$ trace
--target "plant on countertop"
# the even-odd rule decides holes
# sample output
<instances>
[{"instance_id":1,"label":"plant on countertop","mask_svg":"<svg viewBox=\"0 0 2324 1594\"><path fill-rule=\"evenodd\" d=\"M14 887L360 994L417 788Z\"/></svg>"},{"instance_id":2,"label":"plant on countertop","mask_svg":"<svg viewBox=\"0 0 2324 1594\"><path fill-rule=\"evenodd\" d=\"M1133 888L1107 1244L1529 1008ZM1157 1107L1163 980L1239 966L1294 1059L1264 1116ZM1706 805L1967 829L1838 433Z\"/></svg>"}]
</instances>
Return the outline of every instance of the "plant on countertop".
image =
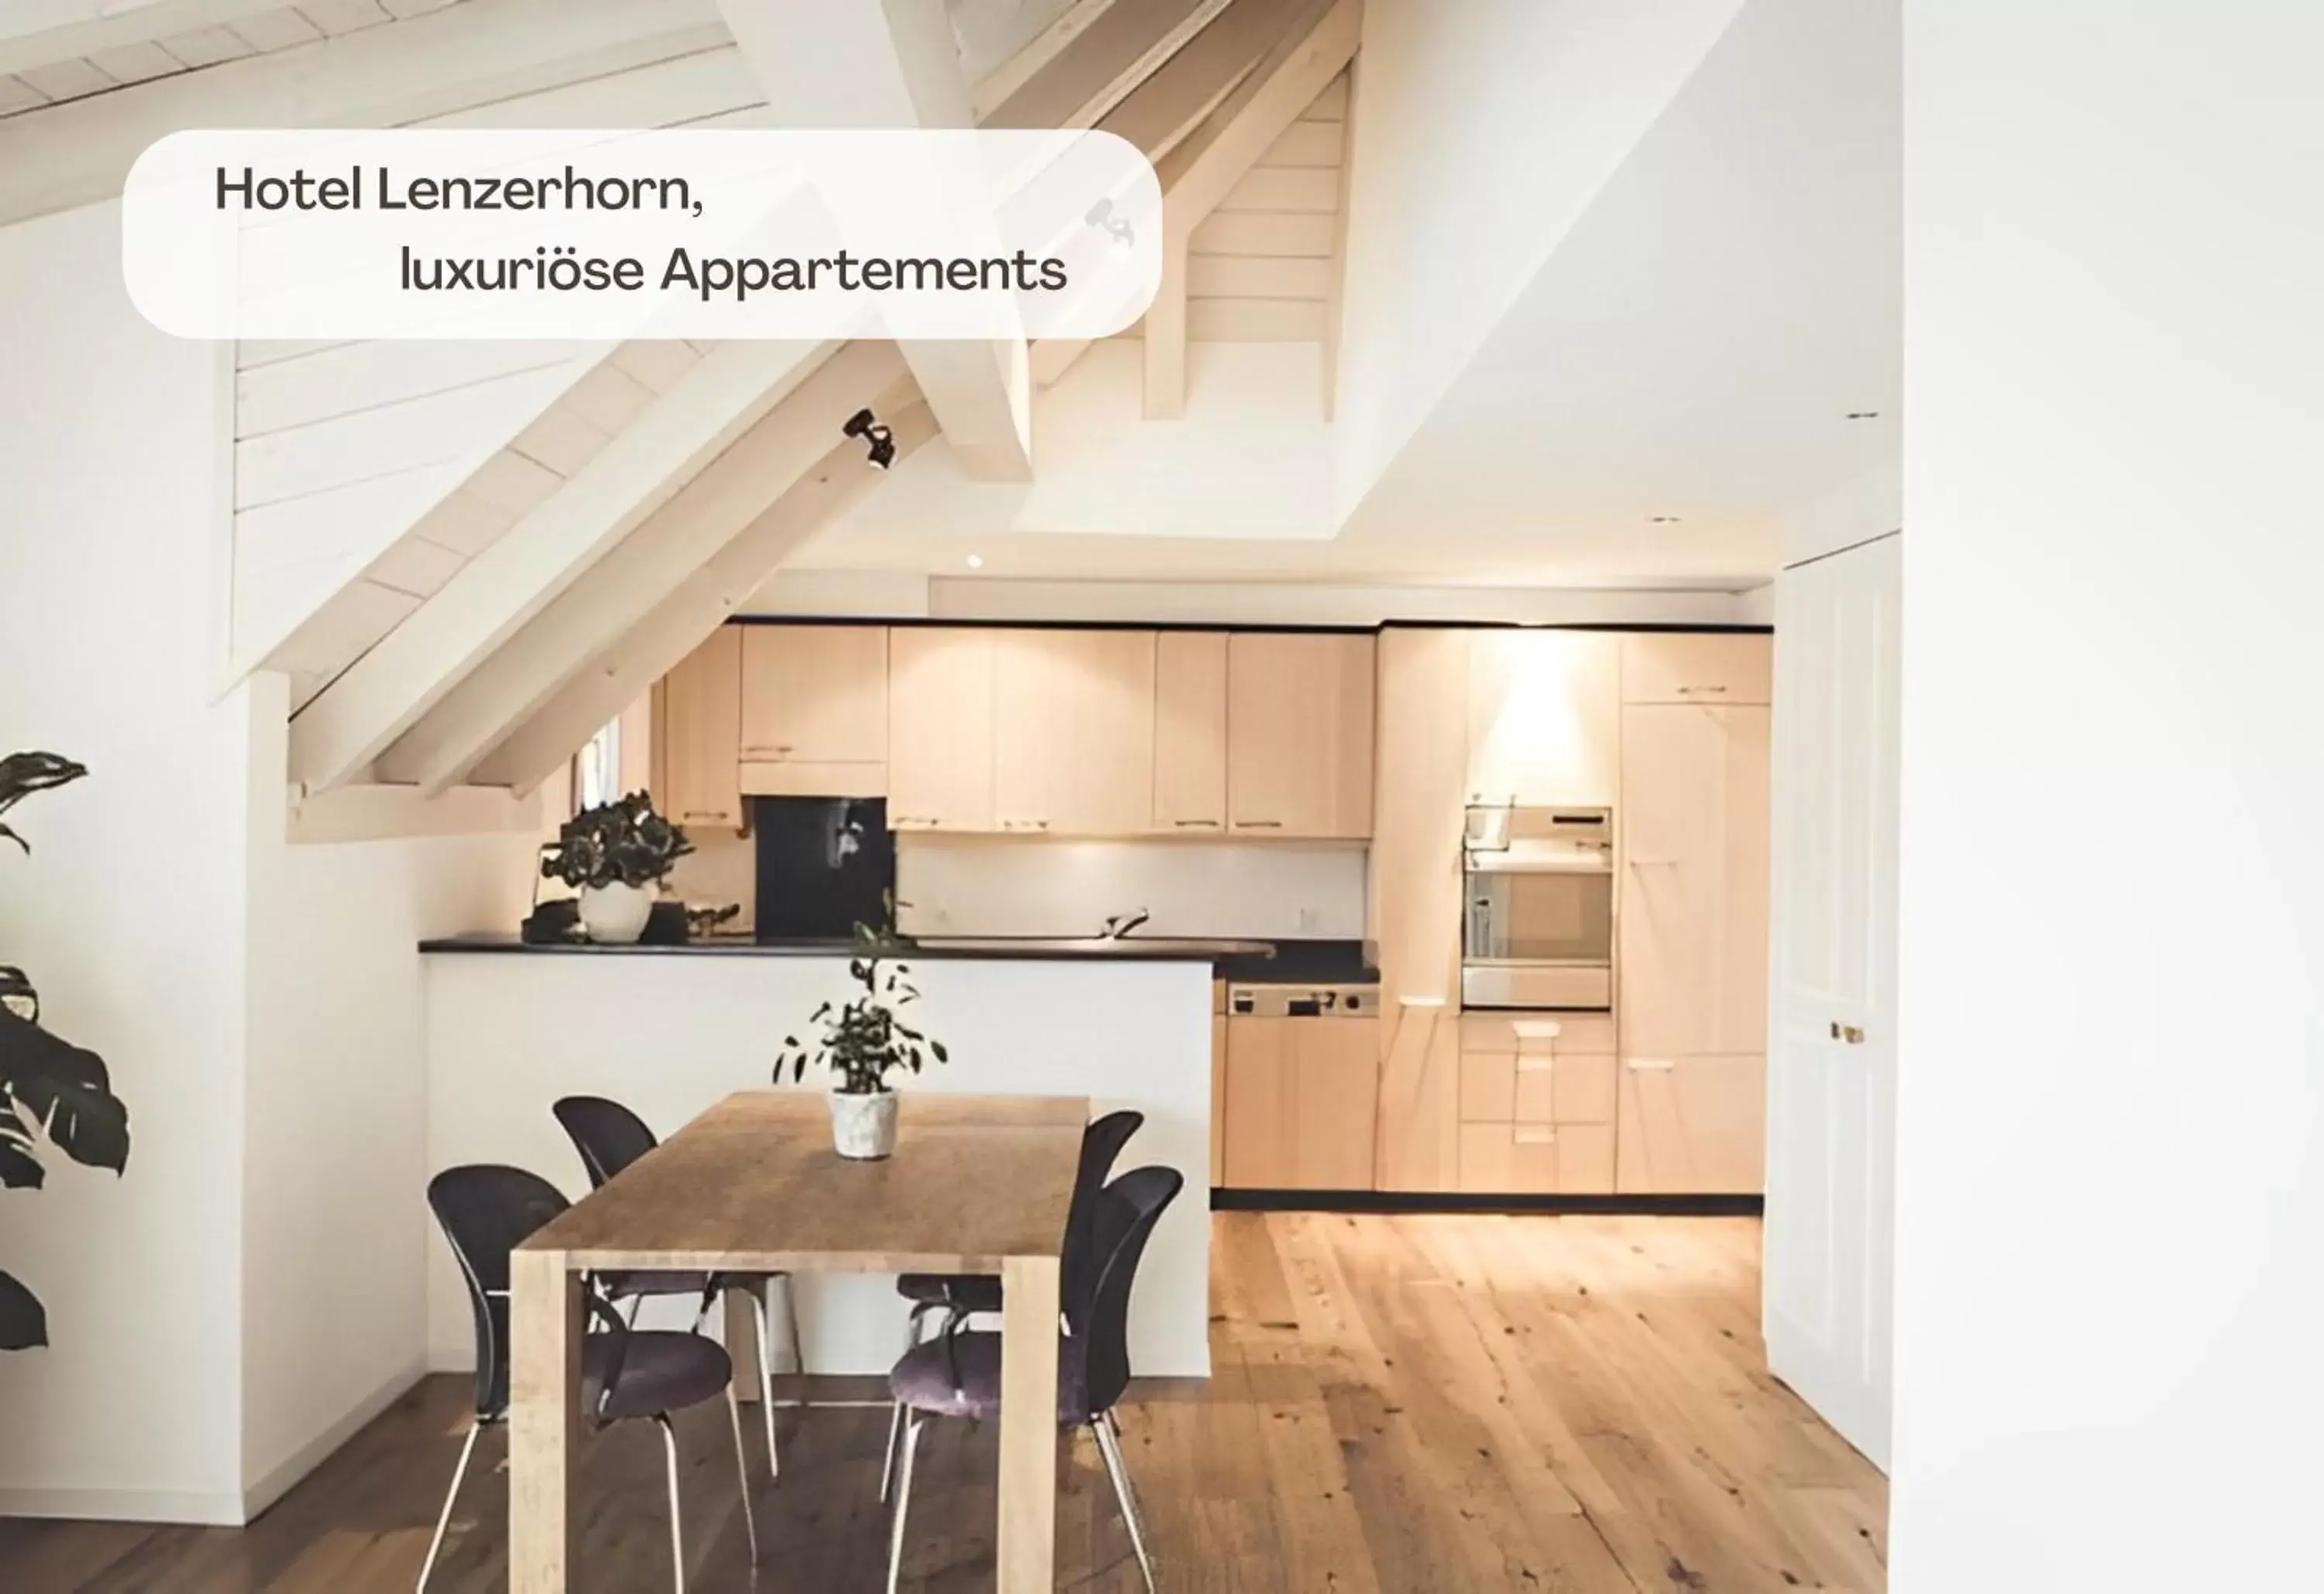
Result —
<instances>
[{"instance_id":1,"label":"plant on countertop","mask_svg":"<svg viewBox=\"0 0 2324 1594\"><path fill-rule=\"evenodd\" d=\"M541 874L577 889L619 885L643 887L659 882L669 874L677 860L694 850L682 830L655 811L649 793L639 791L579 813L562 825L556 843L543 852Z\"/></svg>"},{"instance_id":2,"label":"plant on countertop","mask_svg":"<svg viewBox=\"0 0 2324 1594\"><path fill-rule=\"evenodd\" d=\"M862 992L842 1004L825 1000L810 1017L809 1024L822 1026L821 1037L804 1046L797 1037L787 1037L774 1069L774 1083L781 1083L787 1071L793 1083L802 1082L810 1064L827 1066L840 1077L834 1092L843 1095L872 1095L889 1092L887 1075L900 1069L918 1075L929 1062L948 1063L946 1048L905 1021L899 1014L921 997L907 965L873 954L851 957L848 972Z\"/></svg>"},{"instance_id":3,"label":"plant on countertop","mask_svg":"<svg viewBox=\"0 0 2324 1594\"><path fill-rule=\"evenodd\" d=\"M96 1054L54 1037L40 1026L38 993L22 969L0 964L0 1188L39 1188L46 1173L36 1155L36 1130L68 1157L87 1166L123 1172L130 1151L126 1107L112 1094L106 1065ZM32 751L0 758L0 815L26 796L69 783L88 773L83 765L52 753ZM45 1309L29 1289L7 1272L0 1270L0 1351L47 1344ZM29 852L29 843L2 822L0 836Z\"/></svg>"}]
</instances>

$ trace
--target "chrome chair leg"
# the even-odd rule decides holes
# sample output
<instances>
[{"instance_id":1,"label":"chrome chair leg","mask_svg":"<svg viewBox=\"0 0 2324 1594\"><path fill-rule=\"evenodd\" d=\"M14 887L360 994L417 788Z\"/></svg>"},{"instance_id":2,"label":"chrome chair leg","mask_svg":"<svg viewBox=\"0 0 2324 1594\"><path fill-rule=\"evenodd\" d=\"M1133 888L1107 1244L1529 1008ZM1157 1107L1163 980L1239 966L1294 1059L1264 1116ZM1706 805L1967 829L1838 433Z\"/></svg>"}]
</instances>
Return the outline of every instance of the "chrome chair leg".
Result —
<instances>
[{"instance_id":1,"label":"chrome chair leg","mask_svg":"<svg viewBox=\"0 0 2324 1594\"><path fill-rule=\"evenodd\" d=\"M762 1286L747 1292L752 1304L761 1396L761 1410L771 1479L779 1479L779 1468L772 1387L770 1322Z\"/></svg>"},{"instance_id":2,"label":"chrome chair leg","mask_svg":"<svg viewBox=\"0 0 2324 1594\"><path fill-rule=\"evenodd\" d=\"M891 1403L891 1418L884 1456L880 1498L884 1504L890 1500L899 1447L904 1430L904 1412L900 1403ZM921 1343L921 1327L926 1315L941 1309L936 1303L920 1303L914 1306L908 1319L905 1350L907 1353Z\"/></svg>"},{"instance_id":3,"label":"chrome chair leg","mask_svg":"<svg viewBox=\"0 0 2324 1594\"><path fill-rule=\"evenodd\" d=\"M666 1414L658 1414L653 1419L660 1429L665 1446L675 1594L686 1594L679 1482L679 1461L674 1429Z\"/></svg>"},{"instance_id":4,"label":"chrome chair leg","mask_svg":"<svg viewBox=\"0 0 2324 1594\"><path fill-rule=\"evenodd\" d=\"M1102 1458L1111 1480L1142 1572L1148 1594L1155 1594L1155 1578L1141 1517L1113 1425L1102 1420L1092 1424Z\"/></svg>"},{"instance_id":5,"label":"chrome chair leg","mask_svg":"<svg viewBox=\"0 0 2324 1594\"><path fill-rule=\"evenodd\" d=\"M448 1527L448 1524L480 1432L484 1424L482 1417L474 1420L465 1440L451 1483L445 1498L417 1587L418 1594L424 1594Z\"/></svg>"},{"instance_id":6,"label":"chrome chair leg","mask_svg":"<svg viewBox=\"0 0 2324 1594\"><path fill-rule=\"evenodd\" d=\"M901 1559L917 1449L925 1421L915 1414L905 1426L901 1451L901 1464L891 1529L890 1562L887 1585L888 1594L896 1594L899 1585Z\"/></svg>"},{"instance_id":7,"label":"chrome chair leg","mask_svg":"<svg viewBox=\"0 0 2324 1594\"><path fill-rule=\"evenodd\" d=\"M759 1564L760 1556L752 1497L752 1486L747 1461L738 1391L731 1379L725 1391L738 1467L738 1481L750 1549L750 1560L753 1568Z\"/></svg>"}]
</instances>

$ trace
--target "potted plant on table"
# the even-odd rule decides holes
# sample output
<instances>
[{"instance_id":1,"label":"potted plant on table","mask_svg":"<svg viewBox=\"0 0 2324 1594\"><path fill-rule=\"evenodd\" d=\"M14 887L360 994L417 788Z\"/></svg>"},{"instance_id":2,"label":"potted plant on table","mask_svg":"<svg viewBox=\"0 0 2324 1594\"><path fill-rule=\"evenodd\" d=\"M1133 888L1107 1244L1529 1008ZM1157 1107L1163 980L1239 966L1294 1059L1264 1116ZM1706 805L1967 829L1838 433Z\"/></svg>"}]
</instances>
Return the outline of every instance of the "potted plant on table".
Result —
<instances>
[{"instance_id":1,"label":"potted plant on table","mask_svg":"<svg viewBox=\"0 0 2324 1594\"><path fill-rule=\"evenodd\" d=\"M947 1050L899 1015L920 997L908 966L884 954L890 949L884 943L861 951L849 961L849 974L861 991L842 1004L825 1000L809 1019L821 1032L805 1046L797 1037L787 1037L774 1070L775 1083L800 1083L812 1064L829 1067L838 1078L829 1092L835 1150L843 1157L870 1161L892 1156L897 1143L898 1100L887 1079L899 1069L918 1074L929 1062L947 1063Z\"/></svg>"},{"instance_id":2,"label":"potted plant on table","mask_svg":"<svg viewBox=\"0 0 2324 1594\"><path fill-rule=\"evenodd\" d=\"M576 889L580 919L590 941L606 944L636 943L647 925L659 882L669 875L678 859L694 850L682 831L654 810L649 793L639 791L579 813L562 826L557 842L544 852L540 871Z\"/></svg>"}]
</instances>

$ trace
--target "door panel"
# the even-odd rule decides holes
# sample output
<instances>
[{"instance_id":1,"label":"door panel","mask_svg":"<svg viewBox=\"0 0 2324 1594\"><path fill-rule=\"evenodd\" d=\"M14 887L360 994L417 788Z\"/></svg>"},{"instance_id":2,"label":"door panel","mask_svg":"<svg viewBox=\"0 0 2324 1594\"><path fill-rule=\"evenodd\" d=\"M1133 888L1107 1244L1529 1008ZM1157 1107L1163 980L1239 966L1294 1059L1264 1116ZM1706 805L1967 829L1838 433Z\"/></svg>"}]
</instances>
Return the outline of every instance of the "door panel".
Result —
<instances>
[{"instance_id":1,"label":"door panel","mask_svg":"<svg viewBox=\"0 0 2324 1594\"><path fill-rule=\"evenodd\" d=\"M1154 722L1154 827L1169 834L1220 832L1225 829L1227 797L1227 636L1222 632L1163 632L1157 638Z\"/></svg>"},{"instance_id":2,"label":"door panel","mask_svg":"<svg viewBox=\"0 0 2324 1594\"><path fill-rule=\"evenodd\" d=\"M1379 1060L1377 1020L1370 1018L1317 1018L1291 1021L1294 1031L1296 1189L1366 1190L1373 1188Z\"/></svg>"},{"instance_id":3,"label":"door panel","mask_svg":"<svg viewBox=\"0 0 2324 1594\"><path fill-rule=\"evenodd\" d=\"M1702 703L1719 705L1766 705L1771 701L1770 639L1763 634L1647 633L1623 638L1622 701L1632 704Z\"/></svg>"},{"instance_id":4,"label":"door panel","mask_svg":"<svg viewBox=\"0 0 2324 1594\"><path fill-rule=\"evenodd\" d=\"M678 825L741 828L743 815L738 753L740 704L741 640L738 627L722 626L662 679L662 762L665 788L659 798L667 815Z\"/></svg>"},{"instance_id":5,"label":"door panel","mask_svg":"<svg viewBox=\"0 0 2324 1594\"><path fill-rule=\"evenodd\" d=\"M1764 1179L1765 1068L1760 1056L1644 1057L1625 1056L1618 1076L1617 1176L1620 1193L1647 1194L1748 1193L1761 1190Z\"/></svg>"},{"instance_id":6,"label":"door panel","mask_svg":"<svg viewBox=\"0 0 2324 1594\"><path fill-rule=\"evenodd\" d=\"M745 761L879 765L886 759L888 632L882 626L752 625L739 628L742 640L741 755Z\"/></svg>"},{"instance_id":7,"label":"door panel","mask_svg":"<svg viewBox=\"0 0 2324 1594\"><path fill-rule=\"evenodd\" d=\"M1226 1019L1226 1080L1224 1183L1233 1188L1290 1189L1296 1167L1296 1068L1292 1049L1291 1019L1253 1017Z\"/></svg>"},{"instance_id":8,"label":"door panel","mask_svg":"<svg viewBox=\"0 0 2324 1594\"><path fill-rule=\"evenodd\" d=\"M994 820L994 692L992 633L971 629L899 628L890 636L888 812L891 829L979 831L992 828Z\"/></svg>"},{"instance_id":9,"label":"door panel","mask_svg":"<svg viewBox=\"0 0 2324 1594\"><path fill-rule=\"evenodd\" d=\"M1228 644L1229 828L1256 836L1364 838L1371 832L1374 718L1374 640L1370 634L1250 632L1232 634Z\"/></svg>"},{"instance_id":10,"label":"door panel","mask_svg":"<svg viewBox=\"0 0 2324 1594\"><path fill-rule=\"evenodd\" d=\"M1771 1008L1764 1302L1769 1366L1856 1446L1885 1468L1889 1446L1894 1229L1895 941L1901 539L1893 537L1783 573L1777 583Z\"/></svg>"}]
</instances>

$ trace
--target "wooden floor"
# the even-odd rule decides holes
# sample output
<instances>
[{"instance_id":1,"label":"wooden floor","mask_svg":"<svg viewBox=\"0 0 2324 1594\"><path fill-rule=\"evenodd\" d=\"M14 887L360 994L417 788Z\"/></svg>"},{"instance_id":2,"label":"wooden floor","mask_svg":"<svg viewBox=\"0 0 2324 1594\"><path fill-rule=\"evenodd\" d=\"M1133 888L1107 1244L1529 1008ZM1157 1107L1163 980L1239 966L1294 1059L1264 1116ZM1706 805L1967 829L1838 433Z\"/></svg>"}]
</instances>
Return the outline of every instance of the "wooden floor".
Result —
<instances>
[{"instance_id":1,"label":"wooden floor","mask_svg":"<svg viewBox=\"0 0 2324 1594\"><path fill-rule=\"evenodd\" d=\"M1129 1457L1155 1534L1162 1587L1172 1594L1707 1594L1884 1588L1886 1491L1882 1478L1764 1371L1757 1330L1758 1224L1749 1220L1240 1214L1217 1216L1213 1381L1140 1389L1123 1412ZM401 1594L412 1587L466 1421L469 1380L438 1377L420 1386L248 1531L0 1522L0 1586L19 1594ZM782 1483L756 1475L763 1565L748 1565L724 1411L713 1405L682 1421L690 1587L838 1593L882 1588L887 1527L876 1498L886 1416L868 1407L784 1412ZM670 1588L660 1445L650 1427L632 1426L590 1440L584 1453L578 1591ZM905 1586L924 1594L990 1589L994 1433L964 1424L936 1424L923 1442ZM1138 1573L1092 1444L1083 1437L1061 1473L1059 1589L1130 1594ZM443 1594L495 1594L505 1586L503 1435L485 1438L432 1588Z\"/></svg>"}]
</instances>

